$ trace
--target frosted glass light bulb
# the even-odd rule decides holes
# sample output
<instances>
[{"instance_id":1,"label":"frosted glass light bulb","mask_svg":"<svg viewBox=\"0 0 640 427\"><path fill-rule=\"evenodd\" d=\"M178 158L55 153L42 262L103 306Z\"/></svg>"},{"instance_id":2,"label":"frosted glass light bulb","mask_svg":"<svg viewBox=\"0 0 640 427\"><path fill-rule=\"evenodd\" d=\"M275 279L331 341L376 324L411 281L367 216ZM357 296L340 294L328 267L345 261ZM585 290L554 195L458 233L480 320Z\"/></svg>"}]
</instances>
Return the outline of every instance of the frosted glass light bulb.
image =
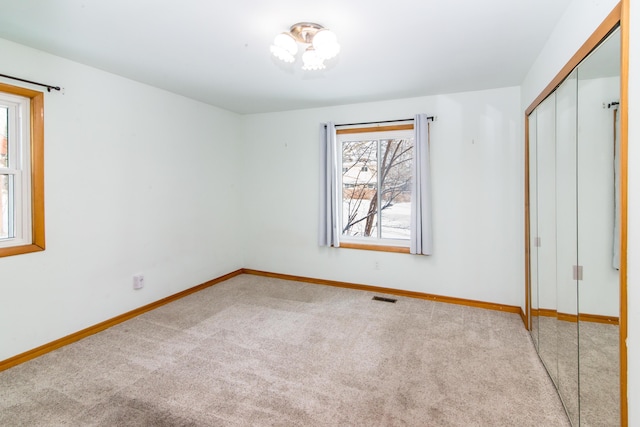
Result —
<instances>
[{"instance_id":1,"label":"frosted glass light bulb","mask_svg":"<svg viewBox=\"0 0 640 427\"><path fill-rule=\"evenodd\" d=\"M295 56L298 50L297 44L290 34L286 33L279 33L274 39L273 45L271 45L271 49L272 54L282 61L291 63L295 61Z\"/></svg>"},{"instance_id":2,"label":"frosted glass light bulb","mask_svg":"<svg viewBox=\"0 0 640 427\"><path fill-rule=\"evenodd\" d=\"M273 45L272 45L270 49L272 54L279 59L283 61L288 63L292 63L295 61L295 57L289 52L281 47Z\"/></svg>"},{"instance_id":3,"label":"frosted glass light bulb","mask_svg":"<svg viewBox=\"0 0 640 427\"><path fill-rule=\"evenodd\" d=\"M318 55L324 59L329 59L334 57L338 54L340 50L340 46L337 42L337 36L333 32L329 30L324 29L317 32L314 37L312 42L313 46L316 51Z\"/></svg>"},{"instance_id":4,"label":"frosted glass light bulb","mask_svg":"<svg viewBox=\"0 0 640 427\"><path fill-rule=\"evenodd\" d=\"M303 63L302 70L320 70L326 68L323 62L325 60L319 56L313 47L308 47L305 51L302 56Z\"/></svg>"}]
</instances>

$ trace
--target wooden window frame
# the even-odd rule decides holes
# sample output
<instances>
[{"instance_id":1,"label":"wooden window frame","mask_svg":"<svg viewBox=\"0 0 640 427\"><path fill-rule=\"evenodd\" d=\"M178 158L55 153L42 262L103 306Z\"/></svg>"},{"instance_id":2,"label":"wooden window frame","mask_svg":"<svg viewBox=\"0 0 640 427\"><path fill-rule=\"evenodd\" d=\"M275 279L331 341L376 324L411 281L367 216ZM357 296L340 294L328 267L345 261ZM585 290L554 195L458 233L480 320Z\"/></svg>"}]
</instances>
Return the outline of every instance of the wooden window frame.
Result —
<instances>
[{"instance_id":1,"label":"wooden window frame","mask_svg":"<svg viewBox=\"0 0 640 427\"><path fill-rule=\"evenodd\" d=\"M380 240L372 240L372 242L356 242L352 240L344 241L341 239L339 248L377 251L381 252L404 253L409 254L410 252L409 242L405 245L399 245L392 241L387 244ZM414 129L414 123L410 124L403 124L383 126L355 127L339 129L336 130L336 135L347 134L373 133L378 132L403 131Z\"/></svg>"},{"instance_id":2,"label":"wooden window frame","mask_svg":"<svg viewBox=\"0 0 640 427\"><path fill-rule=\"evenodd\" d=\"M30 129L30 151L31 179L29 195L31 199L31 243L0 248L0 257L4 257L41 251L45 250L45 228L44 205L44 93L37 91L11 85L0 83L0 92L25 97L30 99L29 125Z\"/></svg>"}]
</instances>

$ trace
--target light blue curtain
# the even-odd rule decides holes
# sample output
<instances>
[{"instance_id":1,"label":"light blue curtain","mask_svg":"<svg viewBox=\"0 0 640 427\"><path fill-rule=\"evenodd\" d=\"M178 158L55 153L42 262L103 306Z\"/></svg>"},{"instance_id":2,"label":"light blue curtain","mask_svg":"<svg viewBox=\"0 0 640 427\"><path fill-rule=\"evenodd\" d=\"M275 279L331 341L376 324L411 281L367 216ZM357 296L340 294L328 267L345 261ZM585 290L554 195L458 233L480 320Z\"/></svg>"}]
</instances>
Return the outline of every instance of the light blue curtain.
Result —
<instances>
[{"instance_id":1,"label":"light blue curtain","mask_svg":"<svg viewBox=\"0 0 640 427\"><path fill-rule=\"evenodd\" d=\"M414 177L412 191L411 224L410 254L414 254L431 255L433 252L432 233L432 212L430 166L429 127L429 120L426 114L419 114L415 116L414 125L415 139L413 163Z\"/></svg>"},{"instance_id":2,"label":"light blue curtain","mask_svg":"<svg viewBox=\"0 0 640 427\"><path fill-rule=\"evenodd\" d=\"M320 159L320 210L319 214L320 218L319 225L318 241L320 246L328 246L339 247L340 228L339 219L339 209L341 209L341 198L338 186L339 182L338 152L337 151L336 132L334 123L331 122L321 125L321 131L320 144L321 148Z\"/></svg>"}]
</instances>

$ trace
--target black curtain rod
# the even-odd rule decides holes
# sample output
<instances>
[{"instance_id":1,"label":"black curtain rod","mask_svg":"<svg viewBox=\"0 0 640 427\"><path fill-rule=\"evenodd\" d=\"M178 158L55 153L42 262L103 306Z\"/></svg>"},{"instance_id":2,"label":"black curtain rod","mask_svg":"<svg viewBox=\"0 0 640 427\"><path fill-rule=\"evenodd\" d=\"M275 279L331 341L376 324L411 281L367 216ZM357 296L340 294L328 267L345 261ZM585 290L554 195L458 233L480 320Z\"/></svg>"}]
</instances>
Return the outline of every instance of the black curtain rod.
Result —
<instances>
[{"instance_id":1,"label":"black curtain rod","mask_svg":"<svg viewBox=\"0 0 640 427\"><path fill-rule=\"evenodd\" d=\"M387 123L394 123L399 122L414 121L414 118L410 118L408 119L388 120L384 121L366 122L358 123L340 124L336 124L335 127L347 126L366 125L376 124ZM432 121L434 120L434 116L430 116L426 118Z\"/></svg>"},{"instance_id":2,"label":"black curtain rod","mask_svg":"<svg viewBox=\"0 0 640 427\"><path fill-rule=\"evenodd\" d=\"M59 91L62 89L58 86L54 86L24 79L4 74L0 74L0 77L3 77L23 82L44 87L46 87L48 92L51 92L52 88L53 89L57 91Z\"/></svg>"}]
</instances>

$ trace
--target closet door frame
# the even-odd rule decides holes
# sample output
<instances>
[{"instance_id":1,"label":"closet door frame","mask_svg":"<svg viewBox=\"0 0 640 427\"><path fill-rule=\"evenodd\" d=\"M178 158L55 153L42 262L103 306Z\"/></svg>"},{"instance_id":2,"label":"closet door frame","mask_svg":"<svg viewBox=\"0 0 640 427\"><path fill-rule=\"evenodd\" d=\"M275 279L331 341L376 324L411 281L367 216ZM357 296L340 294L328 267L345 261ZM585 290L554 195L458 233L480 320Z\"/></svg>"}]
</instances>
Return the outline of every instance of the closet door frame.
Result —
<instances>
[{"instance_id":1,"label":"closet door frame","mask_svg":"<svg viewBox=\"0 0 640 427\"><path fill-rule=\"evenodd\" d=\"M620 244L620 318L619 322L620 332L619 342L620 348L620 417L622 426L628 426L627 381L627 350L626 346L627 330L627 238L628 172L628 74L629 52L629 6L630 0L622 0L605 19L595 31L526 110L524 120L525 145L524 149L525 157L525 285L526 326L529 331L532 323L530 294L531 290L531 235L530 231L531 219L530 210L529 151L530 147L529 134L529 116L571 73L612 31L619 27L621 31L621 50L620 147L620 196L621 210L620 229L621 233Z\"/></svg>"}]
</instances>

